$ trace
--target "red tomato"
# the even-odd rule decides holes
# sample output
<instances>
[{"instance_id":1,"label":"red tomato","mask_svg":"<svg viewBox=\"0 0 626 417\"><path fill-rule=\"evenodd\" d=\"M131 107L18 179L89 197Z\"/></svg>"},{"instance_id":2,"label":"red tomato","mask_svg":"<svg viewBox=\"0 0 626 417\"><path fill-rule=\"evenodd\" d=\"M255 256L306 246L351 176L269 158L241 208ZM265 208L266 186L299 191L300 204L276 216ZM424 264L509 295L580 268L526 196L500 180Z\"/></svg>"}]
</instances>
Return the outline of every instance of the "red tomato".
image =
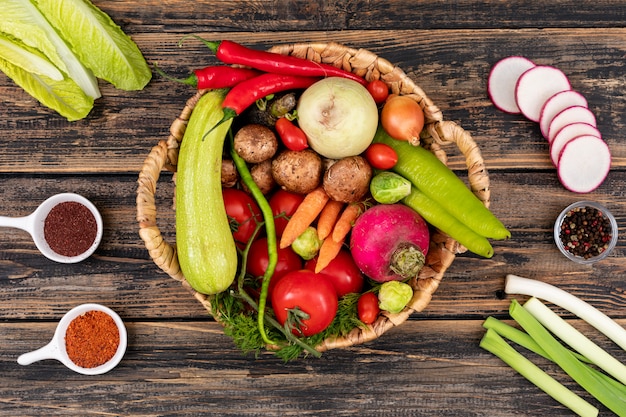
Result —
<instances>
[{"instance_id":1,"label":"red tomato","mask_svg":"<svg viewBox=\"0 0 626 417\"><path fill-rule=\"evenodd\" d=\"M262 222L263 220L260 210L255 200L247 193L241 190L232 188L223 188L222 193L227 215L233 232L233 236L236 242L239 247L244 247L252 236L258 222Z\"/></svg>"},{"instance_id":2,"label":"red tomato","mask_svg":"<svg viewBox=\"0 0 626 417\"><path fill-rule=\"evenodd\" d=\"M367 161L373 168L383 170L391 169L397 163L398 159L397 152L393 148L386 144L380 143L372 143L366 150L364 155Z\"/></svg>"},{"instance_id":3,"label":"red tomato","mask_svg":"<svg viewBox=\"0 0 626 417\"><path fill-rule=\"evenodd\" d=\"M283 326L286 322L291 310L296 308L309 315L308 319L301 320L301 324L299 328L294 327L292 331L297 336L311 336L320 332L328 327L334 319L338 306L338 299L333 285L325 276L307 270L291 271L283 276L276 285L273 291L271 301L278 322Z\"/></svg>"},{"instance_id":4,"label":"red tomato","mask_svg":"<svg viewBox=\"0 0 626 417\"><path fill-rule=\"evenodd\" d=\"M282 236L284 230L288 221L288 217L292 216L304 198L304 195L294 193L279 189L269 198L269 204L272 210L275 220L276 233L278 237ZM282 216L278 216L282 214Z\"/></svg>"},{"instance_id":5,"label":"red tomato","mask_svg":"<svg viewBox=\"0 0 626 417\"><path fill-rule=\"evenodd\" d=\"M290 247L284 248L277 247L277 263L268 288L268 300L271 299L271 295L276 284L282 276L289 272L302 269L302 260ZM255 277L261 277L265 274L269 262L269 258L267 246L267 238L263 237L256 240L252 243L248 253L246 268L246 272Z\"/></svg>"},{"instance_id":6,"label":"red tomato","mask_svg":"<svg viewBox=\"0 0 626 417\"><path fill-rule=\"evenodd\" d=\"M285 117L280 117L275 124L275 128L282 142L289 150L298 151L308 148L308 140L304 132L297 126Z\"/></svg>"},{"instance_id":7,"label":"red tomato","mask_svg":"<svg viewBox=\"0 0 626 417\"><path fill-rule=\"evenodd\" d=\"M369 82L366 87L376 103L379 104L383 103L389 96L389 88L386 83L381 80L374 80Z\"/></svg>"},{"instance_id":8,"label":"red tomato","mask_svg":"<svg viewBox=\"0 0 626 417\"><path fill-rule=\"evenodd\" d=\"M357 309L359 320L366 324L372 324L376 319L380 311L378 303L378 298L375 293L368 292L360 296L357 303Z\"/></svg>"},{"instance_id":9,"label":"red tomato","mask_svg":"<svg viewBox=\"0 0 626 417\"><path fill-rule=\"evenodd\" d=\"M331 281L337 292L339 298L347 294L361 292L364 282L363 275L355 263L349 251L345 249L341 249L340 253L319 273L326 275ZM317 257L305 262L305 269L314 271L317 263Z\"/></svg>"}]
</instances>

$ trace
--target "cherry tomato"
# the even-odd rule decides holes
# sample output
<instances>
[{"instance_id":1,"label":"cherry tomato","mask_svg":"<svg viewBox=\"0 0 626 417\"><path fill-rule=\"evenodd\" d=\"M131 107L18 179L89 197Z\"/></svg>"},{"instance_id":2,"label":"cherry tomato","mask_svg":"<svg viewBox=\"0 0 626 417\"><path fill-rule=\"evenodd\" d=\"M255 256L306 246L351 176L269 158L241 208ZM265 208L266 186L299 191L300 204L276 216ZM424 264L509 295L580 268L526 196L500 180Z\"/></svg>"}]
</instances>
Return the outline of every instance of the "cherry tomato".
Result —
<instances>
[{"instance_id":1,"label":"cherry tomato","mask_svg":"<svg viewBox=\"0 0 626 417\"><path fill-rule=\"evenodd\" d=\"M279 189L271 196L268 202L272 210L275 220L276 233L279 238L282 234L286 226L289 217L292 216L304 198L304 195L294 193Z\"/></svg>"},{"instance_id":2,"label":"cherry tomato","mask_svg":"<svg viewBox=\"0 0 626 417\"><path fill-rule=\"evenodd\" d=\"M357 311L359 320L366 324L372 324L376 319L380 311L378 303L378 298L375 293L368 292L360 296L357 302Z\"/></svg>"},{"instance_id":3,"label":"cherry tomato","mask_svg":"<svg viewBox=\"0 0 626 417\"><path fill-rule=\"evenodd\" d=\"M361 292L364 282L363 276L353 259L350 253L347 249L341 249L337 256L319 273L328 276L336 290L339 298L347 294ZM314 271L317 263L317 257L305 262L305 269Z\"/></svg>"},{"instance_id":4,"label":"cherry tomato","mask_svg":"<svg viewBox=\"0 0 626 417\"><path fill-rule=\"evenodd\" d=\"M278 322L282 325L287 321L291 309L297 308L308 315L308 319L302 319L299 327L294 327L292 331L296 336L311 336L324 330L331 324L337 312L338 300L334 285L323 275L307 270L291 271L283 276L276 285L272 293L271 302Z\"/></svg>"},{"instance_id":5,"label":"cherry tomato","mask_svg":"<svg viewBox=\"0 0 626 417\"><path fill-rule=\"evenodd\" d=\"M282 142L289 150L298 151L308 148L308 140L304 132L297 126L285 117L280 117L275 124L275 128Z\"/></svg>"},{"instance_id":6,"label":"cherry tomato","mask_svg":"<svg viewBox=\"0 0 626 417\"><path fill-rule=\"evenodd\" d=\"M241 190L233 188L223 188L222 193L227 215L233 232L233 236L237 244L240 248L244 247L252 236L258 222L263 220L260 210L255 200L248 194Z\"/></svg>"},{"instance_id":7,"label":"cherry tomato","mask_svg":"<svg viewBox=\"0 0 626 417\"><path fill-rule=\"evenodd\" d=\"M269 258L266 237L262 237L254 241L250 247L246 264L246 272L255 277L259 277L259 285L262 281L262 277L265 273L269 262ZM277 247L277 263L273 274L271 278L268 290L268 300L270 300L273 289L280 278L289 272L302 269L302 260L290 247L284 248Z\"/></svg>"},{"instance_id":8,"label":"cherry tomato","mask_svg":"<svg viewBox=\"0 0 626 417\"><path fill-rule=\"evenodd\" d=\"M391 169L398 162L398 156L396 151L388 145L383 143L372 143L366 150L364 155L367 161L373 168L383 170Z\"/></svg>"},{"instance_id":9,"label":"cherry tomato","mask_svg":"<svg viewBox=\"0 0 626 417\"><path fill-rule=\"evenodd\" d=\"M379 104L383 103L389 96L389 88L386 83L381 80L374 80L369 82L366 87L369 92L376 103Z\"/></svg>"}]
</instances>

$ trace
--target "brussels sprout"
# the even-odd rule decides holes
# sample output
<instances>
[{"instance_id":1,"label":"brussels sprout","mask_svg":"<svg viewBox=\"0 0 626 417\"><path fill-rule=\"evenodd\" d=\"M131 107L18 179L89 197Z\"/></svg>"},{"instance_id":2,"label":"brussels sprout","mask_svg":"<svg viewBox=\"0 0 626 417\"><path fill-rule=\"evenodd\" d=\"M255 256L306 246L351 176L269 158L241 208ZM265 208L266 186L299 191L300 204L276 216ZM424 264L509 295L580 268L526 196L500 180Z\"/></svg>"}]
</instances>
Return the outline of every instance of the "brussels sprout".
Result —
<instances>
[{"instance_id":1,"label":"brussels sprout","mask_svg":"<svg viewBox=\"0 0 626 417\"><path fill-rule=\"evenodd\" d=\"M381 285L378 295L379 301L379 308L393 313L398 313L406 306L413 296L413 290L410 285L399 281L387 281Z\"/></svg>"},{"instance_id":2,"label":"brussels sprout","mask_svg":"<svg viewBox=\"0 0 626 417\"><path fill-rule=\"evenodd\" d=\"M381 204L394 204L411 193L411 182L399 175L393 172L383 171L374 176L370 183L370 191L374 199Z\"/></svg>"},{"instance_id":3,"label":"brussels sprout","mask_svg":"<svg viewBox=\"0 0 626 417\"><path fill-rule=\"evenodd\" d=\"M318 236L316 228L309 226L291 245L291 246L295 253L296 253L305 260L309 260L315 257L319 251L322 243Z\"/></svg>"}]
</instances>

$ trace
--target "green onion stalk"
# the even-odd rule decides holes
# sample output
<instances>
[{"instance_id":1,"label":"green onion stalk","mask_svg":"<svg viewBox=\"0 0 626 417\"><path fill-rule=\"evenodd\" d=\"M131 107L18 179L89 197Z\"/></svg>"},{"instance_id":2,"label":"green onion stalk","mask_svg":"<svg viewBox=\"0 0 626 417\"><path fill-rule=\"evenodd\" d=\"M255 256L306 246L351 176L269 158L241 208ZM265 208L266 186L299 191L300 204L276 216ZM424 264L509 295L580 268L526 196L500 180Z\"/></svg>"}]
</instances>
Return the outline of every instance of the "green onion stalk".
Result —
<instances>
[{"instance_id":1,"label":"green onion stalk","mask_svg":"<svg viewBox=\"0 0 626 417\"><path fill-rule=\"evenodd\" d=\"M492 353L498 357L504 362L557 401L567 407L578 415L584 417L594 417L598 415L599 410L588 402L566 387L545 372L528 359L518 352L503 339L497 331L492 328L488 328L480 343L480 347Z\"/></svg>"},{"instance_id":2,"label":"green onion stalk","mask_svg":"<svg viewBox=\"0 0 626 417\"><path fill-rule=\"evenodd\" d=\"M515 299L511 303L509 311L512 318L534 339L556 364L584 389L613 412L620 416L626 416L626 386L611 378L608 378L579 361L568 349L561 345L549 331L526 309Z\"/></svg>"}]
</instances>

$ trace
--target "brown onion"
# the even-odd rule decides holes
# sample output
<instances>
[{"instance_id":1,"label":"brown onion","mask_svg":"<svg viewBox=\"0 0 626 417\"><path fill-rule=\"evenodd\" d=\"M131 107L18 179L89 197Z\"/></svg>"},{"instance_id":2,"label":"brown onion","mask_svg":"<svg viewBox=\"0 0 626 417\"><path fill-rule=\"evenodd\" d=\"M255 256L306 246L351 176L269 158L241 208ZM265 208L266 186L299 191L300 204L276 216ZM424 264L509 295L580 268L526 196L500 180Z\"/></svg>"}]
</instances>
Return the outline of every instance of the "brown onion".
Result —
<instances>
[{"instance_id":1,"label":"brown onion","mask_svg":"<svg viewBox=\"0 0 626 417\"><path fill-rule=\"evenodd\" d=\"M382 126L389 136L393 137L394 139L407 141L415 145L419 144L420 138L420 134L424 126L424 113L420 105L414 100L406 96L394 95L388 99L383 108L381 114L381 122Z\"/></svg>"}]
</instances>

